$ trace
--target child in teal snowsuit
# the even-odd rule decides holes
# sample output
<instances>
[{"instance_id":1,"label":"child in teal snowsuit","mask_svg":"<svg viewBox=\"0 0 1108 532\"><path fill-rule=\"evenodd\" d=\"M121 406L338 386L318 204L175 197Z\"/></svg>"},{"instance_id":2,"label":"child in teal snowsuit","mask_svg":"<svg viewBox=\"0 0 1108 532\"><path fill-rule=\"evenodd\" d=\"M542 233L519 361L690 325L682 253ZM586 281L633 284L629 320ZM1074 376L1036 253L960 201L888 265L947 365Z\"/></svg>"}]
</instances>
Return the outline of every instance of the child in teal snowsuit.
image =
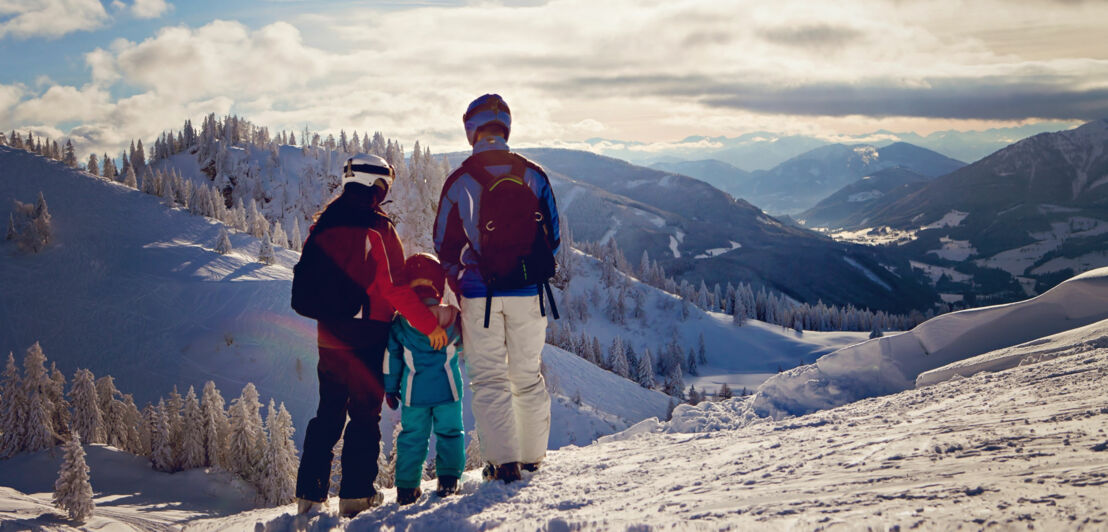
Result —
<instances>
[{"instance_id":1,"label":"child in teal snowsuit","mask_svg":"<svg viewBox=\"0 0 1108 532\"><path fill-rule=\"evenodd\" d=\"M436 350L431 347L428 337L416 329L399 314L394 320L390 333L384 370L386 399L392 410L403 404L401 419L402 429L397 439L395 478L398 504L411 504L420 497L423 466L427 456L429 436L433 431L436 436L436 471L438 479L438 495L445 496L454 493L465 465L462 407L462 381L458 361L461 350L461 332L456 310L440 304L446 276L436 258L428 254L416 254L405 262L405 271L410 284L417 294L437 315L451 342L458 344L455 352L449 354L446 347Z\"/></svg>"}]
</instances>

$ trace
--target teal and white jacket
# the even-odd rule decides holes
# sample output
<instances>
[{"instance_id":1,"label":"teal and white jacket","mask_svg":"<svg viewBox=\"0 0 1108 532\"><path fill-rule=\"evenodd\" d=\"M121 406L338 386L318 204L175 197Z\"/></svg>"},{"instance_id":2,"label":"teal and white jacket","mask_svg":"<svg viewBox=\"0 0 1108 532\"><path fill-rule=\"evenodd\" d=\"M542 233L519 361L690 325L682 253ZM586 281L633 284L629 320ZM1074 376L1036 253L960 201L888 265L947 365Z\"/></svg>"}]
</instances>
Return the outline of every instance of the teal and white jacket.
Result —
<instances>
[{"instance_id":1,"label":"teal and white jacket","mask_svg":"<svg viewBox=\"0 0 1108 532\"><path fill-rule=\"evenodd\" d=\"M437 351L432 348L428 337L416 329L402 316L397 315L392 324L384 365L386 393L400 393L402 403L406 406L425 407L437 406L461 400L462 394L462 381L458 360L462 350L460 328L458 320L444 328L451 342L457 346L453 352L446 347Z\"/></svg>"}]
</instances>

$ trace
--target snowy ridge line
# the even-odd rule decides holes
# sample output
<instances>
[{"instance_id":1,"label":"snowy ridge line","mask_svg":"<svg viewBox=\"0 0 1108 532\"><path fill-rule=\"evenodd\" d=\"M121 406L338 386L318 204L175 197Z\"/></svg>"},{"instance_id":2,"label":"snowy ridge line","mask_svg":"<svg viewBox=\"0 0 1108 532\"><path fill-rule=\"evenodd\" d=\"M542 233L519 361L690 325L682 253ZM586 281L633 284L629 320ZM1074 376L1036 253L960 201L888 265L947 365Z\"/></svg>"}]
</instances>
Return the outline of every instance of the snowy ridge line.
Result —
<instances>
[{"instance_id":1,"label":"snowy ridge line","mask_svg":"<svg viewBox=\"0 0 1108 532\"><path fill-rule=\"evenodd\" d=\"M753 397L696 405L678 404L670 421L646 420L621 433L606 437L601 441L619 441L644 433L671 432L700 432L743 427L755 423L826 410L867 398L891 394L943 381L957 375L963 377L982 371L998 371L1027 363L1108 347L1108 268L1101 268L1069 279L1040 296L1021 302L960 311L936 317L907 332L876 338L829 353L812 364L795 368L771 377L760 386Z\"/></svg>"}]
</instances>

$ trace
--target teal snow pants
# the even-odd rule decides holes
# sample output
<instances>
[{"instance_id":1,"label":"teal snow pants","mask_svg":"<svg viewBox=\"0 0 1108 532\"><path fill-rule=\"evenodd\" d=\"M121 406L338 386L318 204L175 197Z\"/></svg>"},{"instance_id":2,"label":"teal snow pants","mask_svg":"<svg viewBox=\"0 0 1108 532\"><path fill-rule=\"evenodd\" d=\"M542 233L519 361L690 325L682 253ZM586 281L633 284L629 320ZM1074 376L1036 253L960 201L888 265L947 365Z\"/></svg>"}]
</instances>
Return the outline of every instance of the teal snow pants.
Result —
<instances>
[{"instance_id":1,"label":"teal snow pants","mask_svg":"<svg viewBox=\"0 0 1108 532\"><path fill-rule=\"evenodd\" d=\"M465 467L465 450L461 400L433 407L403 406L401 414L402 430L397 439L397 460L395 474L396 487L407 488L419 487L421 483L423 467L427 457L429 436L433 430L436 437L436 473L438 477L449 476L460 478Z\"/></svg>"}]
</instances>

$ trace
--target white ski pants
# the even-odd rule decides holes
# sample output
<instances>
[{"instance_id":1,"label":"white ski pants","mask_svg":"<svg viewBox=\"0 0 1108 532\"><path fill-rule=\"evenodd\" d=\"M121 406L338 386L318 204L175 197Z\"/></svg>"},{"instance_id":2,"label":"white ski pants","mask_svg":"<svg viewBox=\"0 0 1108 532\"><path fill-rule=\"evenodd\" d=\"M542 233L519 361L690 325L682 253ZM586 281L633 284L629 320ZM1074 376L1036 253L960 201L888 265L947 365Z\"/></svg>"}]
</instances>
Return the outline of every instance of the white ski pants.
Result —
<instances>
[{"instance_id":1,"label":"white ski pants","mask_svg":"<svg viewBox=\"0 0 1108 532\"><path fill-rule=\"evenodd\" d=\"M462 298L462 312L464 355L472 394L472 407L480 442L481 453L486 460L496 465L512 462L537 463L545 456L549 438L551 401L540 369L547 321L540 313L538 296L493 297L488 329L484 328L486 298Z\"/></svg>"}]
</instances>

